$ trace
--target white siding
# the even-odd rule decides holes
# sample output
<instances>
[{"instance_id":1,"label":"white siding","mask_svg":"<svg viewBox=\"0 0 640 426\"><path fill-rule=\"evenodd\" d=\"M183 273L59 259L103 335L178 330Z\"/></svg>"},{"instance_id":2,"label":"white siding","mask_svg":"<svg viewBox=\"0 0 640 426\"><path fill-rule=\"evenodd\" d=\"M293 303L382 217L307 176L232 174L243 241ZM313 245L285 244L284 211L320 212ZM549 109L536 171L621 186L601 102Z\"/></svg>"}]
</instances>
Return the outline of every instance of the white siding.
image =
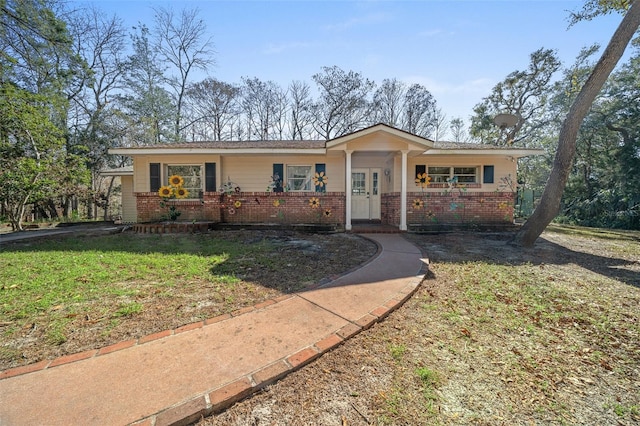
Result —
<instances>
[{"instance_id":1,"label":"white siding","mask_svg":"<svg viewBox=\"0 0 640 426\"><path fill-rule=\"evenodd\" d=\"M345 187L344 176L344 158L338 157L287 155L271 156L245 155L243 156L232 156L224 157L221 163L222 183L229 179L240 187L243 192L265 192L270 183L273 172L273 164L284 164L285 170L287 165L307 165L314 166L317 162L326 164L327 192L343 192Z\"/></svg>"},{"instance_id":2,"label":"white siding","mask_svg":"<svg viewBox=\"0 0 640 426\"><path fill-rule=\"evenodd\" d=\"M122 205L122 221L125 223L135 223L137 220L137 212L136 201L135 197L133 193L133 176L121 176Z\"/></svg>"}]
</instances>

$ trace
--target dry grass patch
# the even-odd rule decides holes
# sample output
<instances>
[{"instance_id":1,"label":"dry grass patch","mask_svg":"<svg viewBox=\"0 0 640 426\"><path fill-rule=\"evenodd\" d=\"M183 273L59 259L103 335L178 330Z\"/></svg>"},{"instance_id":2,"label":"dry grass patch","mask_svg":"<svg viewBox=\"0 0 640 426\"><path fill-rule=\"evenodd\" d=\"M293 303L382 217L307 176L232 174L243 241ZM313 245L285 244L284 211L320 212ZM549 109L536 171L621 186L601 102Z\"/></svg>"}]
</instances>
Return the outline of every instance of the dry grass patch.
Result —
<instances>
[{"instance_id":1,"label":"dry grass patch","mask_svg":"<svg viewBox=\"0 0 640 426\"><path fill-rule=\"evenodd\" d=\"M307 367L219 415L201 421L203 425L243 425L247 424L294 425L316 424L329 425L469 425L563 425L634 425L640 421L640 247L637 232L615 238L584 230L563 229L559 232L546 232L533 250L517 250L507 245L508 234L474 234L408 235L432 260L432 276L424 281L421 290L398 311Z\"/></svg>"}]
</instances>

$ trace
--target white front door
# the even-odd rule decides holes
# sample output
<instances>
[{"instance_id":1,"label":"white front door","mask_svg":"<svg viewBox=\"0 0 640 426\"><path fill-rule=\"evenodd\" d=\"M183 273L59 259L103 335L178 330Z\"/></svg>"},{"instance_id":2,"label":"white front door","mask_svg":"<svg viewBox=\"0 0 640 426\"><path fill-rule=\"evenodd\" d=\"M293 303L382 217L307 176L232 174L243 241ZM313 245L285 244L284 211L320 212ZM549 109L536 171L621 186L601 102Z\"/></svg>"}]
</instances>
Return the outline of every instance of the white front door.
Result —
<instances>
[{"instance_id":1,"label":"white front door","mask_svg":"<svg viewBox=\"0 0 640 426\"><path fill-rule=\"evenodd\" d=\"M376 220L380 219L380 184L381 170L378 168L358 168L352 170L351 176L352 206L352 219L357 220Z\"/></svg>"}]
</instances>

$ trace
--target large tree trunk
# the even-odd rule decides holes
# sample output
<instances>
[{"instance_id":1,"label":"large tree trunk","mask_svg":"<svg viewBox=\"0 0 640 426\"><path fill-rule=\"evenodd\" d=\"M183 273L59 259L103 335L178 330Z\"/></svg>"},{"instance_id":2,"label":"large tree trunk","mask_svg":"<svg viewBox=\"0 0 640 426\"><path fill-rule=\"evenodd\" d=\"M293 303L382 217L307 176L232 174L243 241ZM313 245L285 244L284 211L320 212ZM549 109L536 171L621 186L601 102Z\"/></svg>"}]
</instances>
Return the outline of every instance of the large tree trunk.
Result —
<instances>
[{"instance_id":1,"label":"large tree trunk","mask_svg":"<svg viewBox=\"0 0 640 426\"><path fill-rule=\"evenodd\" d=\"M635 0L627 12L595 67L573 103L561 127L558 146L551 173L537 208L515 236L512 243L519 246L531 247L551 221L555 218L559 211L562 197L575 155L577 135L583 120L612 71L623 54L628 44L636 31L640 26L640 1Z\"/></svg>"}]
</instances>

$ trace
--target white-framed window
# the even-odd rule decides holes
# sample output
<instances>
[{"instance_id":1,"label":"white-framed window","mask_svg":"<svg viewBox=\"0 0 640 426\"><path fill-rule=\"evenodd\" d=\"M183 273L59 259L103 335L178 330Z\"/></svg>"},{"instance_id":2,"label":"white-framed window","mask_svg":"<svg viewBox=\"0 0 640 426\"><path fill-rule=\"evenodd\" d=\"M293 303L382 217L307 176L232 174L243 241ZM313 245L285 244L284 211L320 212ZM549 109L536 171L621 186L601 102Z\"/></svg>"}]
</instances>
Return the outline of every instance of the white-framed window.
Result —
<instances>
[{"instance_id":1,"label":"white-framed window","mask_svg":"<svg viewBox=\"0 0 640 426\"><path fill-rule=\"evenodd\" d=\"M188 198L199 198L200 194L203 190L202 165L166 165L166 182L168 183L169 178L174 175L180 175L184 180L183 187L189 191L189 195Z\"/></svg>"},{"instance_id":2,"label":"white-framed window","mask_svg":"<svg viewBox=\"0 0 640 426\"><path fill-rule=\"evenodd\" d=\"M458 183L478 183L477 175L478 175L476 167L453 167L453 176L456 176L458 179Z\"/></svg>"},{"instance_id":3,"label":"white-framed window","mask_svg":"<svg viewBox=\"0 0 640 426\"><path fill-rule=\"evenodd\" d=\"M431 179L430 183L448 183L452 178L456 177L458 183L462 184L471 183L478 183L478 167L472 166L430 166L428 169L428 174Z\"/></svg>"},{"instance_id":4,"label":"white-framed window","mask_svg":"<svg viewBox=\"0 0 640 426\"><path fill-rule=\"evenodd\" d=\"M428 169L428 175L431 179L430 183L447 183L451 176L451 167L433 166L429 166Z\"/></svg>"},{"instance_id":5,"label":"white-framed window","mask_svg":"<svg viewBox=\"0 0 640 426\"><path fill-rule=\"evenodd\" d=\"M314 167L310 165L286 165L286 185L288 191L311 191L315 190L313 183Z\"/></svg>"}]
</instances>

